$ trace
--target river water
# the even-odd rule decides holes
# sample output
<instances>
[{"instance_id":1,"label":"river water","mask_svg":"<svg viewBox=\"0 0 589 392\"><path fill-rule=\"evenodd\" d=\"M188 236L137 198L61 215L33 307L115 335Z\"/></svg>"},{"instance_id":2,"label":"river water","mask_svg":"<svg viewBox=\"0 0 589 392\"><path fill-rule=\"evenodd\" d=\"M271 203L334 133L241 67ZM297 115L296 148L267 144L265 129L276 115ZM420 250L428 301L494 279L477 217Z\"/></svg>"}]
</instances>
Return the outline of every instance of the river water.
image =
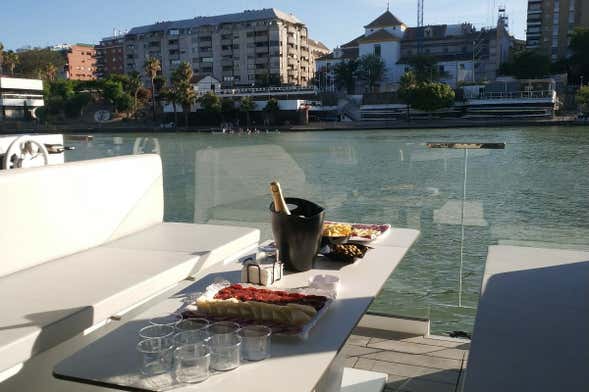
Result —
<instances>
[{"instance_id":1,"label":"river water","mask_svg":"<svg viewBox=\"0 0 589 392\"><path fill-rule=\"evenodd\" d=\"M164 160L165 220L204 223L234 224L260 227L264 238L271 238L267 208L269 203L268 182L279 179L287 195L310 199L326 207L328 219L368 223L390 223L394 226L420 229L421 237L392 275L371 307L373 312L431 319L433 333L445 333L456 330L471 331L488 247L495 244L582 249L589 249L589 127L515 128L340 131L236 135L177 133L96 134L91 142L68 141L78 148L66 154L68 161L146 152L159 152ZM506 142L505 150L470 150L466 162L464 150L428 149L426 142Z\"/></svg>"}]
</instances>

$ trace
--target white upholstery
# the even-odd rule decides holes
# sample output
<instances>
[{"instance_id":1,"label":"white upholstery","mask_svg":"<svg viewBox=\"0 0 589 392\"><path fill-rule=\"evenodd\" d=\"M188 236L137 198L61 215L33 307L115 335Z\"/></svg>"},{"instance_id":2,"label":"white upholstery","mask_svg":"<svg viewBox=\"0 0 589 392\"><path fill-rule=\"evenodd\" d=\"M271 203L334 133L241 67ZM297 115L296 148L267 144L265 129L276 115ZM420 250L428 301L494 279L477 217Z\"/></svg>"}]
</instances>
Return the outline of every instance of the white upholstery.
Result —
<instances>
[{"instance_id":1,"label":"white upholstery","mask_svg":"<svg viewBox=\"0 0 589 392\"><path fill-rule=\"evenodd\" d=\"M260 234L259 230L243 227L226 226L202 224L172 223L164 223L104 245L110 247L125 249L138 249L164 251L180 251L195 255L200 255L200 259L194 273L211 266L259 242Z\"/></svg>"},{"instance_id":2,"label":"white upholstery","mask_svg":"<svg viewBox=\"0 0 589 392\"><path fill-rule=\"evenodd\" d=\"M163 223L163 190L161 161L158 155L136 155L64 164L48 167L0 172L0 221L4 226L0 233L0 372L81 333L88 328L167 289L202 269L258 243L260 234L257 229L185 224Z\"/></svg>"},{"instance_id":3,"label":"white upholstery","mask_svg":"<svg viewBox=\"0 0 589 392\"><path fill-rule=\"evenodd\" d=\"M4 369L19 363L80 333L91 326L136 303L173 285L189 276L198 261L198 256L190 256L183 252L172 252L129 250L104 247L98 247L93 249L44 264L0 279L0 333L0 369Z\"/></svg>"},{"instance_id":4,"label":"white upholstery","mask_svg":"<svg viewBox=\"0 0 589 392\"><path fill-rule=\"evenodd\" d=\"M102 159L36 168L5 171L0 171L0 221L3 226L0 232L0 277L61 257L91 248L162 222L163 218L163 194L161 161L158 155L138 155L134 156Z\"/></svg>"}]
</instances>

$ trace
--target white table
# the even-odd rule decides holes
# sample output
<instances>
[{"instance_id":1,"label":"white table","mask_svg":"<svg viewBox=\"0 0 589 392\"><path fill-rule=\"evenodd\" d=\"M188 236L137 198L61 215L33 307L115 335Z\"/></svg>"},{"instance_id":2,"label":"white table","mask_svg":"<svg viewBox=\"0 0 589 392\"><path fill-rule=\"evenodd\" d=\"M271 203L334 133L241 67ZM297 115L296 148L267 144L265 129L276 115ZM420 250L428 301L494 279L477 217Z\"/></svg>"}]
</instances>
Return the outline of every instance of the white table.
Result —
<instances>
[{"instance_id":1,"label":"white table","mask_svg":"<svg viewBox=\"0 0 589 392\"><path fill-rule=\"evenodd\" d=\"M181 306L182 296L187 293L202 290L216 278L222 277L234 282L239 282L241 264L235 263L217 266L196 275L197 282L187 283L180 292L167 298L154 307L60 363L53 371L56 378L132 391L156 391L181 387L181 391L294 391L333 390L340 387L343 366L341 357L337 355L352 331L390 275L419 235L419 231L406 229L392 229L390 233L376 244L366 255L364 259L350 265L335 263L319 259L314 270L306 272L286 275L275 287L298 287L307 285L310 276L320 273L327 273L339 276L342 284L338 297L310 333L307 340L279 337L272 337L272 357L262 362L244 364L234 371L216 374L201 384L182 386L174 385L171 377L144 378L139 373L140 360L135 348L138 339L138 331L151 317L176 310Z\"/></svg>"},{"instance_id":2,"label":"white table","mask_svg":"<svg viewBox=\"0 0 589 392\"><path fill-rule=\"evenodd\" d=\"M589 252L509 246L490 246L488 254L479 306L470 350L464 392L487 392L556 391L589 391L589 385L589 264Z\"/></svg>"}]
</instances>

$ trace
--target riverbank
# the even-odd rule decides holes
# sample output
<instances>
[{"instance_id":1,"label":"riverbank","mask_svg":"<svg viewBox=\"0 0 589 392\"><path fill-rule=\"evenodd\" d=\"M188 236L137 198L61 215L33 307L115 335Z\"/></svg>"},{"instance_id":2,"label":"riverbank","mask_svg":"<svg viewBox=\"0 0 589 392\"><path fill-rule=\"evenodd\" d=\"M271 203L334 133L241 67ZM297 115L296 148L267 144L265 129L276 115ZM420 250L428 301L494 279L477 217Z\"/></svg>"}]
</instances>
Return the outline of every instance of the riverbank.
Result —
<instances>
[{"instance_id":1,"label":"riverbank","mask_svg":"<svg viewBox=\"0 0 589 392\"><path fill-rule=\"evenodd\" d=\"M395 129L436 129L459 128L489 128L523 126L589 126L589 122L583 122L570 117L560 117L552 119L503 119L499 118L489 119L445 119L439 118L408 121L361 121L339 122L313 122L307 125L296 125L262 127L258 129L265 130L287 132L325 131L366 130ZM124 133L141 131L169 133L180 132L200 132L205 133L218 132L219 128L208 126L196 126L172 128L163 128L142 122L130 122L111 124L96 124L80 122L42 126L38 126L28 123L0 123L0 132L5 134L12 133L78 133L82 131L89 133Z\"/></svg>"}]
</instances>

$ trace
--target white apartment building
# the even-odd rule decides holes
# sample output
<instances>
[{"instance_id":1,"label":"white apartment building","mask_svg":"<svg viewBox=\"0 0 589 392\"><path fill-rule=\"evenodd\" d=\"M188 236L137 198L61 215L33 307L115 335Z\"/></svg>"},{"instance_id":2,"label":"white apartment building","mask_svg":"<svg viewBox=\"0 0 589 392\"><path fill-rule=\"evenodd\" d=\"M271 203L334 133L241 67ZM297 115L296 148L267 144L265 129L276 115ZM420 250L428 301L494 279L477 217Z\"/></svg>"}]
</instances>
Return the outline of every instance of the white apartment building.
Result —
<instances>
[{"instance_id":1,"label":"white apartment building","mask_svg":"<svg viewBox=\"0 0 589 392\"><path fill-rule=\"evenodd\" d=\"M151 57L158 58L162 65L162 73L168 80L176 67L184 61L192 65L196 81L210 75L218 80L227 88L249 86L278 85L282 84L306 86L314 76L315 71L314 62L315 58L330 52L325 46L309 39L307 26L293 15L273 9L249 10L239 13L174 21L161 22L150 25L132 28L125 36L124 52L125 56L125 72L138 71L142 73L146 59Z\"/></svg>"}]
</instances>

